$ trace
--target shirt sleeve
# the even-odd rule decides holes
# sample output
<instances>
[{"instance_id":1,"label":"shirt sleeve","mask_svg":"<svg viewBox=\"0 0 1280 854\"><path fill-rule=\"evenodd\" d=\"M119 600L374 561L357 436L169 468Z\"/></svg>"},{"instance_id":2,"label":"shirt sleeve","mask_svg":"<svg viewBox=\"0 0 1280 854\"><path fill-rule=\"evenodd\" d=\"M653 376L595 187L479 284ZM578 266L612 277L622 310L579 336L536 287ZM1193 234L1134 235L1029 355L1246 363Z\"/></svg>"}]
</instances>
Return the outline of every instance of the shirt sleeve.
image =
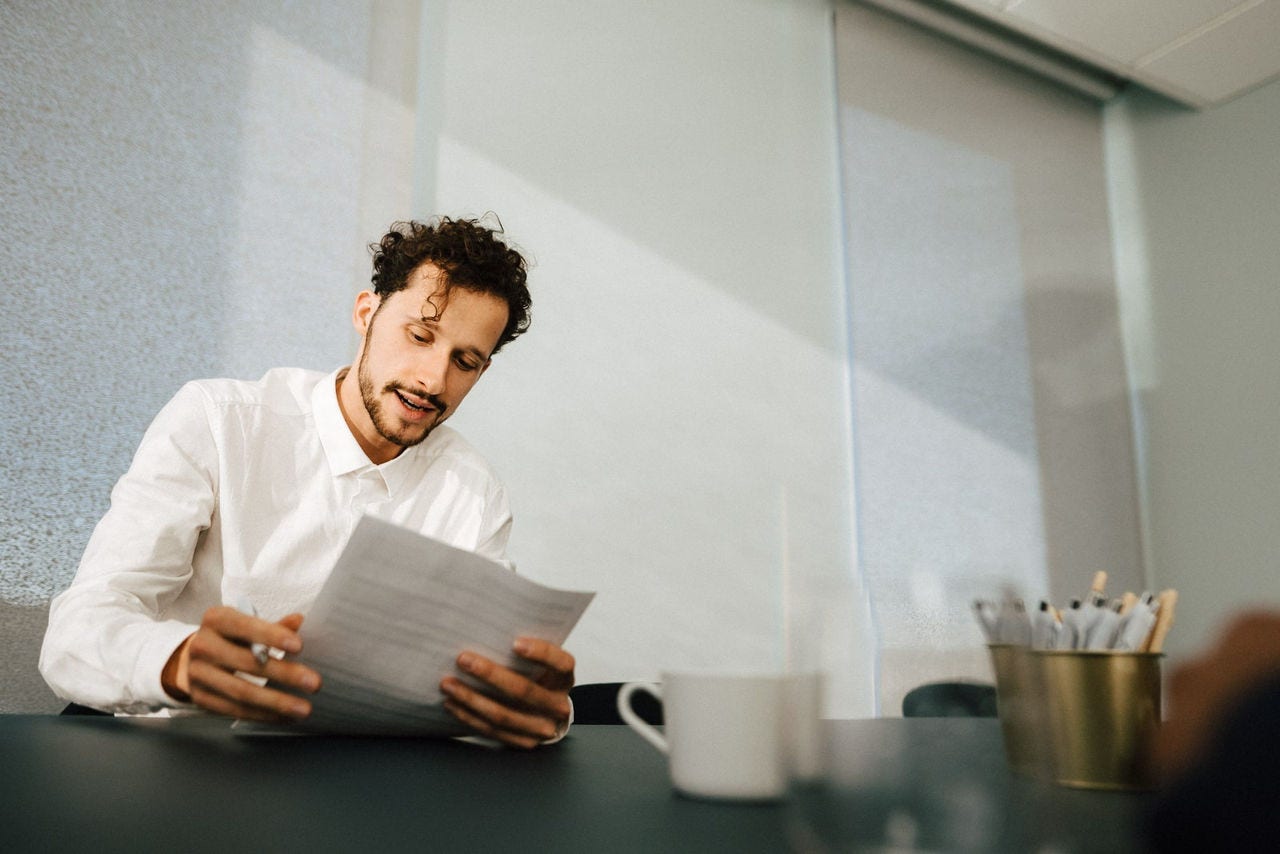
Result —
<instances>
[{"instance_id":1,"label":"shirt sleeve","mask_svg":"<svg viewBox=\"0 0 1280 854\"><path fill-rule=\"evenodd\" d=\"M514 571L515 566L507 556L507 549L513 520L505 489L500 482L492 481L487 492L481 517L480 527L475 552L480 555L503 564Z\"/></svg>"},{"instance_id":2,"label":"shirt sleeve","mask_svg":"<svg viewBox=\"0 0 1280 854\"><path fill-rule=\"evenodd\" d=\"M542 741L541 744L545 746L555 744L561 741L567 736L574 721L574 711L572 698L569 699L570 710L568 718L558 727L556 732L549 738Z\"/></svg>"},{"instance_id":3,"label":"shirt sleeve","mask_svg":"<svg viewBox=\"0 0 1280 854\"><path fill-rule=\"evenodd\" d=\"M198 626L164 617L166 610L192 577L192 555L201 536L208 528L216 508L218 460L206 396L196 384L188 384L163 408L145 434L128 471L113 488L109 510L93 532L71 587L52 600L48 627L40 657L40 671L59 697L107 711L138 713L178 704L162 688L159 674L171 654Z\"/></svg>"}]
</instances>

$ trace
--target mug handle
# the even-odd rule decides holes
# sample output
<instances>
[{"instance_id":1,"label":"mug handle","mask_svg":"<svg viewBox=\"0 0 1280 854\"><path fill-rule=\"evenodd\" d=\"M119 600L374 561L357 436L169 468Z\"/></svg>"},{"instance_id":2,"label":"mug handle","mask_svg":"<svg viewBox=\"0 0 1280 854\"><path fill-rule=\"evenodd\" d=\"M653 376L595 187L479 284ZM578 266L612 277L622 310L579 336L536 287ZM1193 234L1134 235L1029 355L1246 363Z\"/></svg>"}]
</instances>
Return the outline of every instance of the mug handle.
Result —
<instances>
[{"instance_id":1,"label":"mug handle","mask_svg":"<svg viewBox=\"0 0 1280 854\"><path fill-rule=\"evenodd\" d=\"M617 699L618 711L623 720L648 742L665 754L669 751L668 743L662 734L655 728L639 717L631 707L631 696L638 691L646 693L662 701L661 685L643 682L629 682L620 687Z\"/></svg>"}]
</instances>

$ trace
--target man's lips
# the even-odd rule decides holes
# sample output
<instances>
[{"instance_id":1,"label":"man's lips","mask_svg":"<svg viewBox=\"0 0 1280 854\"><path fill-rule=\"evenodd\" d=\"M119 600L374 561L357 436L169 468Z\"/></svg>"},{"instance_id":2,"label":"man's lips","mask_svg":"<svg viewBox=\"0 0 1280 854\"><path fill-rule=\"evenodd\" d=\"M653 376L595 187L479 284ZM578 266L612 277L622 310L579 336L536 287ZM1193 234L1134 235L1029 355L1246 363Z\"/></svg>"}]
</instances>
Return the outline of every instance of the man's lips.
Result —
<instances>
[{"instance_id":1,"label":"man's lips","mask_svg":"<svg viewBox=\"0 0 1280 854\"><path fill-rule=\"evenodd\" d=\"M404 407L412 413L426 415L444 410L442 404L433 396L421 396L412 394L396 388L389 389L394 393Z\"/></svg>"}]
</instances>

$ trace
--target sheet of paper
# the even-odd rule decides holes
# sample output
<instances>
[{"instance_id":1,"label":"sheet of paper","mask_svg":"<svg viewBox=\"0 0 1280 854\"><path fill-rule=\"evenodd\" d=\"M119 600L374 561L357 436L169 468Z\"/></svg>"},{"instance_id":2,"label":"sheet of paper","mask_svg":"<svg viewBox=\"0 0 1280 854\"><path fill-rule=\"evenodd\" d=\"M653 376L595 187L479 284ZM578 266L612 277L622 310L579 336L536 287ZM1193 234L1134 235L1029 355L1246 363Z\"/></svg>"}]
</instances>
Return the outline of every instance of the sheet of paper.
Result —
<instances>
[{"instance_id":1,"label":"sheet of paper","mask_svg":"<svg viewBox=\"0 0 1280 854\"><path fill-rule=\"evenodd\" d=\"M556 590L521 577L502 565L366 515L357 526L302 626L303 651L297 658L322 674L323 688L312 697L313 713L300 727L322 732L451 736L469 732L442 708L441 679L450 674L471 681L455 667L455 659L465 648L534 678L539 667L514 655L511 648L516 636L529 635L562 644L595 594Z\"/></svg>"}]
</instances>

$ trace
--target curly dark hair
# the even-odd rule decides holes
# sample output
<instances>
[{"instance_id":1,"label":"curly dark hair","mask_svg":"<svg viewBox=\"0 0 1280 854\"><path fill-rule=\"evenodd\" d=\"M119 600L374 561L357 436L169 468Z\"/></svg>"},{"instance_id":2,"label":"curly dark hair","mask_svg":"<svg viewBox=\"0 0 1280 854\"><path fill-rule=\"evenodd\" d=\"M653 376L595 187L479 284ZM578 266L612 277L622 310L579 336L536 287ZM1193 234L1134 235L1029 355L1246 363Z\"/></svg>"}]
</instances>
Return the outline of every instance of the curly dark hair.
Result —
<instances>
[{"instance_id":1,"label":"curly dark hair","mask_svg":"<svg viewBox=\"0 0 1280 854\"><path fill-rule=\"evenodd\" d=\"M433 263L444 276L445 300L453 287L460 287L471 292L496 296L506 302L509 310L508 321L493 351L497 353L504 345L526 331L530 324L531 297L527 288L527 265L523 256L497 236L504 233L499 220L496 228L489 228L478 219L455 219L441 216L424 223L418 221L396 222L378 243L370 244L373 260L372 286L374 291L381 299L406 288L412 273L423 263Z\"/></svg>"}]
</instances>

